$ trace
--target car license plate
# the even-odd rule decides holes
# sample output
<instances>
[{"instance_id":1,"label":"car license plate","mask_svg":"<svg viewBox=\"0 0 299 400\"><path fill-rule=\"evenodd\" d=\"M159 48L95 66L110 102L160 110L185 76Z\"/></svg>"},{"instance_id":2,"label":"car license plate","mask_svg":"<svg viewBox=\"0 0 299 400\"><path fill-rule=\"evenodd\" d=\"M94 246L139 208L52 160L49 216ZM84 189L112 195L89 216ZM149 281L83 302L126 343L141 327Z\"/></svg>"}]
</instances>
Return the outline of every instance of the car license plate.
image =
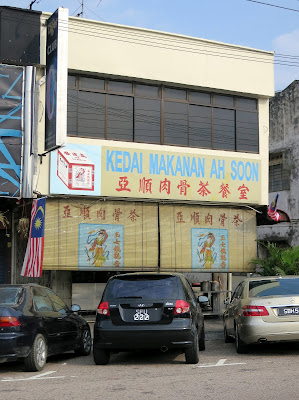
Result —
<instances>
[{"instance_id":1,"label":"car license plate","mask_svg":"<svg viewBox=\"0 0 299 400\"><path fill-rule=\"evenodd\" d=\"M278 309L278 315L280 316L295 315L299 315L299 307L281 307L279 308Z\"/></svg>"},{"instance_id":2,"label":"car license plate","mask_svg":"<svg viewBox=\"0 0 299 400\"><path fill-rule=\"evenodd\" d=\"M136 311L134 315L134 321L148 321L150 318L149 313L148 315L147 309L136 309Z\"/></svg>"}]
</instances>

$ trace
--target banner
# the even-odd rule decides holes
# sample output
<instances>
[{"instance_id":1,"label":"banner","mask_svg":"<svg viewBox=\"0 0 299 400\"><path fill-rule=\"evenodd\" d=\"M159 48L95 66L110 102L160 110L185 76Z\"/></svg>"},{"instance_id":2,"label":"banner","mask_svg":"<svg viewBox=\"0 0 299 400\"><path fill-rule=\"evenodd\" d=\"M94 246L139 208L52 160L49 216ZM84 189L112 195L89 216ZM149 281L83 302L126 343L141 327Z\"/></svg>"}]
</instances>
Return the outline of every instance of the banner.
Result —
<instances>
[{"instance_id":1,"label":"banner","mask_svg":"<svg viewBox=\"0 0 299 400\"><path fill-rule=\"evenodd\" d=\"M42 273L43 258L44 252L44 236L45 216L45 212L46 198L42 198L33 200L31 215L31 220L29 236L26 252L21 273L22 276L33 277L41 277Z\"/></svg>"},{"instance_id":2,"label":"banner","mask_svg":"<svg viewBox=\"0 0 299 400\"><path fill-rule=\"evenodd\" d=\"M47 208L45 240L44 269L92 271L119 270L153 270L157 268L158 262L158 210L157 205L138 202L119 202L85 199L63 199L57 200L47 199Z\"/></svg>"},{"instance_id":3,"label":"banner","mask_svg":"<svg viewBox=\"0 0 299 400\"><path fill-rule=\"evenodd\" d=\"M207 207L192 205L159 205L160 225L161 271L200 272L252 272L250 260L256 257L256 216L254 211L239 208Z\"/></svg>"}]
</instances>

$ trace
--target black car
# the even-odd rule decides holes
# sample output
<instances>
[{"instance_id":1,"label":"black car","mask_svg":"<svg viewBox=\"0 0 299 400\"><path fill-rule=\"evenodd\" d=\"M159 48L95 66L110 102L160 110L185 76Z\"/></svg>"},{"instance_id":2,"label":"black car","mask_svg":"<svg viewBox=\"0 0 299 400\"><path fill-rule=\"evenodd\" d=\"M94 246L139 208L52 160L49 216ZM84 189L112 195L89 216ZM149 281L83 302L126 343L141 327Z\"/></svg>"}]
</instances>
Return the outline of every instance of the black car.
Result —
<instances>
[{"instance_id":1,"label":"black car","mask_svg":"<svg viewBox=\"0 0 299 400\"><path fill-rule=\"evenodd\" d=\"M199 363L199 350L205 350L204 318L201 310L200 303L205 303L209 300L204 296L196 297L188 281L182 274L172 273L131 273L111 277L107 283L100 303L98 307L94 330L93 355L96 364L103 365L109 362L111 352L150 349L160 349L164 351L175 348L182 349L185 353L186 363L191 364Z\"/></svg>"},{"instance_id":2,"label":"black car","mask_svg":"<svg viewBox=\"0 0 299 400\"><path fill-rule=\"evenodd\" d=\"M34 284L12 285L0 285L0 362L5 362L23 358L27 371L38 371L42 370L47 360L47 356L73 350L79 355L86 355L90 354L91 348L91 335L88 323L80 316L75 313L81 309L78 305L73 305L70 310L62 299L57 296L53 291L48 288Z\"/></svg>"}]
</instances>

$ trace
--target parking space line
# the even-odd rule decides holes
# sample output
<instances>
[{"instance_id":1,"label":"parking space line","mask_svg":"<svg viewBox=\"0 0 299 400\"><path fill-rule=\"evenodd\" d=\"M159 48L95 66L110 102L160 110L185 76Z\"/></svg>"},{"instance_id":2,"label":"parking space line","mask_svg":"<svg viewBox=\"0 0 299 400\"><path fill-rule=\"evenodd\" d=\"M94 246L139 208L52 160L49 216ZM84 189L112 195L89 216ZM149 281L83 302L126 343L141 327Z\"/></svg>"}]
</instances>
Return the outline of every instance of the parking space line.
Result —
<instances>
[{"instance_id":1,"label":"parking space line","mask_svg":"<svg viewBox=\"0 0 299 400\"><path fill-rule=\"evenodd\" d=\"M195 367L198 368L202 368L217 367L228 366L239 365L243 365L247 363L224 363L228 360L226 359L221 359L215 364L210 364L212 363L206 364L202 364Z\"/></svg>"},{"instance_id":2,"label":"parking space line","mask_svg":"<svg viewBox=\"0 0 299 400\"><path fill-rule=\"evenodd\" d=\"M57 371L49 371L47 372L33 376L26 378L16 378L6 379L2 379L1 382L9 382L22 381L33 380L52 379L62 379L66 377L64 376L46 376L54 373Z\"/></svg>"}]
</instances>

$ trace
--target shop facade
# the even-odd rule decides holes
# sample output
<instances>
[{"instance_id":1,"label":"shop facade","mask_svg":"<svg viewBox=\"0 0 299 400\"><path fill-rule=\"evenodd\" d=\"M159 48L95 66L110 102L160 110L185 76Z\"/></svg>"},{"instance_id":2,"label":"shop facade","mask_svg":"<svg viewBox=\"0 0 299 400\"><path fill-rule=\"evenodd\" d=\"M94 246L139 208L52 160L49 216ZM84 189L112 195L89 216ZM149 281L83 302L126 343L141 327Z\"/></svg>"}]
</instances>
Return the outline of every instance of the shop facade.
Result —
<instances>
[{"instance_id":1,"label":"shop facade","mask_svg":"<svg viewBox=\"0 0 299 400\"><path fill-rule=\"evenodd\" d=\"M256 206L268 204L268 152L269 98L273 96L273 53L173 34L68 17L67 141L65 145L45 153L45 116L47 93L43 80L48 49L46 43L46 22L50 15L43 12L41 16L41 64L37 69L37 81L39 85L38 152L40 156L33 175L36 194L47 197L45 224L44 279L69 302L80 299L86 309L94 308L103 285L110 275L127 271L184 272L194 281L218 281L225 292L228 288L227 276L245 274L251 271L250 260L256 256Z\"/></svg>"}]
</instances>

